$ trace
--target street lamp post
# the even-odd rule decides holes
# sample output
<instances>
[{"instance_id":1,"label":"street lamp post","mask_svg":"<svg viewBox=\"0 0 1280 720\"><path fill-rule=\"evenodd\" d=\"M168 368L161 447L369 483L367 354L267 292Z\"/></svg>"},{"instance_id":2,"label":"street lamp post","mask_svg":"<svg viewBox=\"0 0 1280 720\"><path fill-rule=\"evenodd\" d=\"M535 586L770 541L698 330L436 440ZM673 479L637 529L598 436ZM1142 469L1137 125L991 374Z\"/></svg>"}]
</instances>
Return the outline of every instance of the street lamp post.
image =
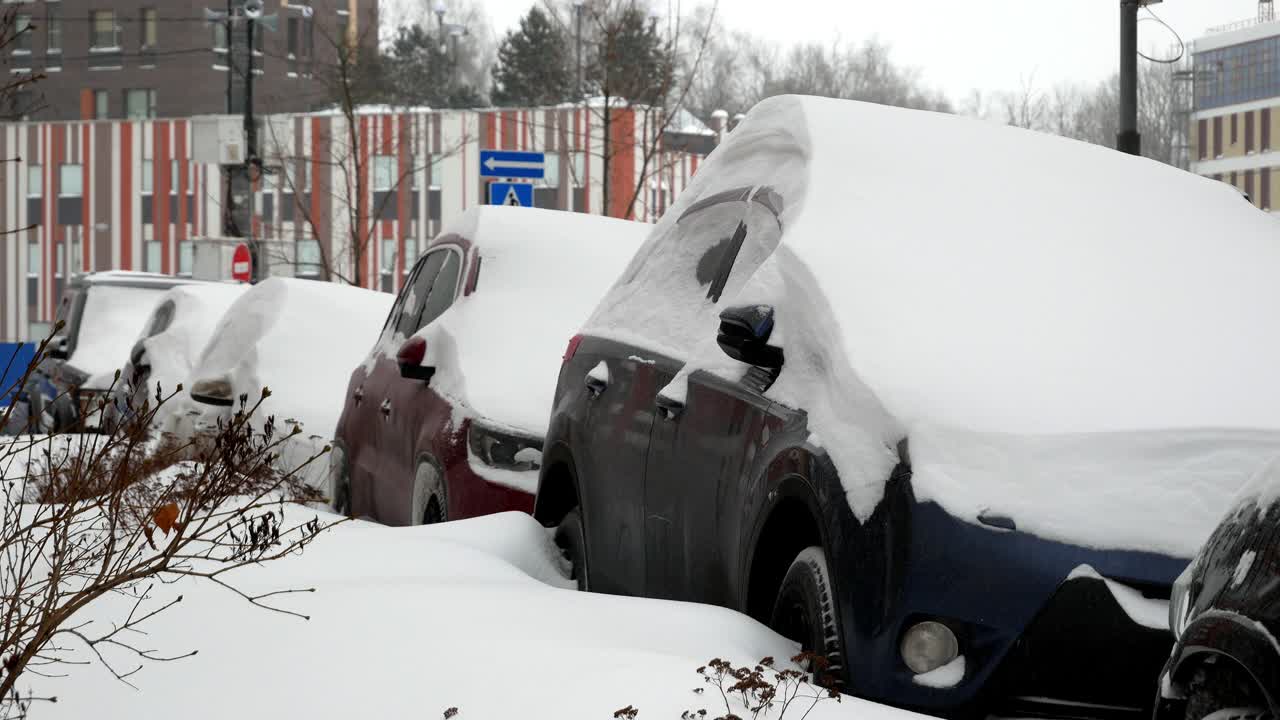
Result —
<instances>
[{"instance_id":1,"label":"street lamp post","mask_svg":"<svg viewBox=\"0 0 1280 720\"><path fill-rule=\"evenodd\" d=\"M1119 129L1117 140L1117 149L1122 152L1134 155L1141 155L1141 138L1138 127L1137 115L1138 19L1138 11L1142 7L1161 2L1163 0L1121 0L1120 77L1120 106Z\"/></svg>"},{"instance_id":2,"label":"street lamp post","mask_svg":"<svg viewBox=\"0 0 1280 720\"><path fill-rule=\"evenodd\" d=\"M445 17L448 10L443 0L438 0L433 10L438 22L438 34L440 45L440 52L451 65L447 82L447 89L451 90L457 81L458 49L459 38L469 34L469 30L465 25L445 22Z\"/></svg>"},{"instance_id":3,"label":"street lamp post","mask_svg":"<svg viewBox=\"0 0 1280 720\"><path fill-rule=\"evenodd\" d=\"M576 29L575 35L576 79L575 92L578 100L582 99L584 95L582 76L582 17L585 6L583 0L577 0L573 3Z\"/></svg>"}]
</instances>

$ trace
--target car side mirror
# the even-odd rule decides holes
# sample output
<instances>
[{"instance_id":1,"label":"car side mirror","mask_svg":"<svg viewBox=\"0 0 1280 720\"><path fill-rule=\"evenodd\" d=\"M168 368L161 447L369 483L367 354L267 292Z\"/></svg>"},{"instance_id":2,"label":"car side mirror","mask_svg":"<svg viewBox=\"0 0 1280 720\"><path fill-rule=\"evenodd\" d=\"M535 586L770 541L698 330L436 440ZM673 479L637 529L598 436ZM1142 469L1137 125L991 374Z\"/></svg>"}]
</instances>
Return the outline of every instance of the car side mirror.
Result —
<instances>
[{"instance_id":1,"label":"car side mirror","mask_svg":"<svg viewBox=\"0 0 1280 720\"><path fill-rule=\"evenodd\" d=\"M50 339L47 351L47 355L52 359L59 360L66 360L69 358L68 345L68 338L64 335L57 335Z\"/></svg>"},{"instance_id":2,"label":"car side mirror","mask_svg":"<svg viewBox=\"0 0 1280 720\"><path fill-rule=\"evenodd\" d=\"M142 366L145 354L145 346L143 341L139 340L133 347L130 353L130 359L129 361L135 370Z\"/></svg>"},{"instance_id":3,"label":"car side mirror","mask_svg":"<svg viewBox=\"0 0 1280 720\"><path fill-rule=\"evenodd\" d=\"M780 369L783 365L784 357L782 348L768 344L774 325L774 309L768 305L734 306L721 312L717 342L726 355L743 363L767 369Z\"/></svg>"},{"instance_id":4,"label":"car side mirror","mask_svg":"<svg viewBox=\"0 0 1280 720\"><path fill-rule=\"evenodd\" d=\"M421 365L426 355L427 344L423 338L415 336L408 339L401 347L397 353L397 363L399 367L400 373L403 378L428 382L435 373L435 367Z\"/></svg>"}]
</instances>

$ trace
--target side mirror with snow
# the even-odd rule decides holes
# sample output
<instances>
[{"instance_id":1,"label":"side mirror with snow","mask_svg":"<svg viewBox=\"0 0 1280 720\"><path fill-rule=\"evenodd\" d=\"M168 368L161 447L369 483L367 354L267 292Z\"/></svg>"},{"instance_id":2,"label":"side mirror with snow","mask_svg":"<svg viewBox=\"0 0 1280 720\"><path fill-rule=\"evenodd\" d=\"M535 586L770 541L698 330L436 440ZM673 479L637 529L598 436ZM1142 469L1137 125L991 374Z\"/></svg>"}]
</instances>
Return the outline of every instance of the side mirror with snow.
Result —
<instances>
[{"instance_id":1,"label":"side mirror with snow","mask_svg":"<svg viewBox=\"0 0 1280 720\"><path fill-rule=\"evenodd\" d=\"M784 357L782 348L768 344L774 325L774 308L766 305L729 307L720 313L720 324L716 342L729 357L752 366L775 370L783 367Z\"/></svg>"},{"instance_id":2,"label":"side mirror with snow","mask_svg":"<svg viewBox=\"0 0 1280 720\"><path fill-rule=\"evenodd\" d=\"M50 340L47 351L48 358L58 360L67 360L69 357L68 347L69 341L66 335L57 335Z\"/></svg>"},{"instance_id":3,"label":"side mirror with snow","mask_svg":"<svg viewBox=\"0 0 1280 720\"><path fill-rule=\"evenodd\" d=\"M426 355L427 344L423 338L415 336L408 339L401 347L397 353L397 363L402 377L407 379L418 380L426 382L430 380L435 372L435 367L421 365Z\"/></svg>"}]
</instances>

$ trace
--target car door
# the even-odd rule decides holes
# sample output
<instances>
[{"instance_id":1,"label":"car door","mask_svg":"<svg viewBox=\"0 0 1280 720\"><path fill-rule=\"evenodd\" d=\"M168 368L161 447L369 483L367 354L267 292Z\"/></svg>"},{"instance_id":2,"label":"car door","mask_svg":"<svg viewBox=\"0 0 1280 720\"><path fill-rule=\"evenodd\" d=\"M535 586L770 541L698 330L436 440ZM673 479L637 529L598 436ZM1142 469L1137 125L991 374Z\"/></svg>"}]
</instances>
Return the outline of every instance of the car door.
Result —
<instances>
[{"instance_id":1,"label":"car door","mask_svg":"<svg viewBox=\"0 0 1280 720\"><path fill-rule=\"evenodd\" d=\"M387 379L380 408L382 423L379 451L386 483L398 487L397 497L406 496L414 478L418 453L417 440L422 429L437 429L450 417L451 409L446 401L431 389L428 383L400 377L398 366L393 358L388 361ZM408 338L439 317L453 304L459 288L463 255L458 246L444 245L433 249L424 256L422 270L413 290L415 303L402 314L397 329L397 336ZM379 515L389 520L403 516L407 509L398 505ZM403 500L387 496L386 501L401 504ZM421 520L404 516L410 524Z\"/></svg>"},{"instance_id":2,"label":"car door","mask_svg":"<svg viewBox=\"0 0 1280 720\"><path fill-rule=\"evenodd\" d=\"M386 342L394 345L396 329L404 312L406 304L410 304L412 292L426 264L424 255L411 271L386 320L379 341L366 362L354 369L348 387L348 395L341 428L353 492L353 509L358 512L376 514L374 496L374 484L379 474L380 456L378 446L384 429L380 404L393 371L398 378L398 371L393 358L386 358Z\"/></svg>"},{"instance_id":3,"label":"car door","mask_svg":"<svg viewBox=\"0 0 1280 720\"><path fill-rule=\"evenodd\" d=\"M734 378L699 370L685 370L655 397L656 419L652 427L646 463L644 492L645 520L646 595L727 605L732 602L736 544L720 542L722 523L731 523L738 485L764 429L771 402L763 396L769 380L744 364ZM707 312L717 316L780 241L781 225L776 214L781 199L766 192L705 207L690 234L701 235L710 248L698 263L713 270L706 290ZM710 342L719 322L707 322Z\"/></svg>"}]
</instances>

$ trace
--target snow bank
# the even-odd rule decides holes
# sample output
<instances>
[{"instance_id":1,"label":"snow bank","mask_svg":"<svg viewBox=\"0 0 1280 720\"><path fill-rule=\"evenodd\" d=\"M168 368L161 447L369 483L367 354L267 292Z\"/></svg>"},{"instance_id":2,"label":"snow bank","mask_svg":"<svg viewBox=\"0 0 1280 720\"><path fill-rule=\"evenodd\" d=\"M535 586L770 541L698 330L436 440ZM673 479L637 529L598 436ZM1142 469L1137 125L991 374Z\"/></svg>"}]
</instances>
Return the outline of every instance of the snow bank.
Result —
<instances>
[{"instance_id":1,"label":"snow bank","mask_svg":"<svg viewBox=\"0 0 1280 720\"><path fill-rule=\"evenodd\" d=\"M793 644L743 615L712 606L583 593L568 589L547 531L526 515L509 513L435 526L393 529L357 522L339 526L300 556L230 577L248 591L314 587L317 591L280 598L285 606L311 616L310 622L268 613L211 584L187 581L154 590L157 603L183 593L184 602L148 623L147 647L171 655L198 648L200 654L180 662L149 665L131 678L138 692L117 681L99 666L69 667L70 678L32 679L37 695L57 695L57 704L37 706L42 719L155 717L157 708L177 708L189 720L235 717L380 718L439 717L447 707L459 708L458 720L516 718L607 718L628 703L640 709L642 717L678 717L684 709L704 707L715 714L720 698L690 692L703 684L694 670L715 656L740 664L793 654ZM919 716L847 698L819 705L810 718L856 717L860 720L906 720ZM105 623L108 602L90 607L83 618ZM312 512L294 508L291 520L310 520Z\"/></svg>"},{"instance_id":2,"label":"snow bank","mask_svg":"<svg viewBox=\"0 0 1280 720\"><path fill-rule=\"evenodd\" d=\"M651 225L567 212L493 206L477 207L443 230L442 235L456 234L470 240L477 248L481 264L475 293L459 298L451 308L417 334L427 340L426 364L438 368L430 384L436 392L461 402L477 415L503 426L541 436L550 415L559 368L566 345L642 243ZM399 344L386 343L391 353Z\"/></svg>"},{"instance_id":3,"label":"snow bank","mask_svg":"<svg viewBox=\"0 0 1280 720\"><path fill-rule=\"evenodd\" d=\"M110 385L116 371L127 361L133 345L157 301L167 291L166 287L142 287L96 284L88 286L84 309L80 319L73 353L67 363L92 378L85 386L102 389Z\"/></svg>"},{"instance_id":4,"label":"snow bank","mask_svg":"<svg viewBox=\"0 0 1280 720\"><path fill-rule=\"evenodd\" d=\"M966 511L997 503L1013 504L1018 525L1090 545L1183 551L1197 546L1245 478L1275 454L1276 440L1263 436L1247 447L1219 448L1198 435L1198 428L1256 429L1280 435L1280 336L1265 332L1280 295L1270 269L1280 265L1277 223L1225 186L1160 164L1083 143L954 116L845 101L783 96L761 102L708 160L588 322L585 332L647 347L687 363L683 376L701 368L736 379L745 368L724 358L714 343L719 310L733 305L772 304L776 314L773 342L785 348L787 365L768 395L779 403L808 410L810 424L840 471L855 516L865 520L879 503L898 440L911 437L912 458L937 467L948 463L917 452L917 429L947 426L969 432L1041 435L1167 430L1190 430L1187 444L1174 439L1156 448L1173 455L1145 459L1119 435L1103 454L1136 469L1155 469L1151 478L1080 471L1089 458L1050 452L1043 458L1065 462L1064 476L1039 466L1034 487L1077 483L1047 500L1024 490L1023 478L982 468L975 452L966 479L923 477L926 492ZM750 230L719 303L705 299L706 284L689 283L689 270L740 221ZM1074 528L1051 517L1059 498L1082 513L1100 507L1097 497L1117 500L1136 527L1120 528L1120 509ZM704 229L681 217L700 202L734 189L745 194ZM1181 528L1196 534L1177 540L1146 503L1192 517ZM778 232L760 218L766 204L778 209ZM1172 498L1158 499L1163 482L1175 486ZM1177 499L1202 502L1190 510Z\"/></svg>"}]
</instances>

